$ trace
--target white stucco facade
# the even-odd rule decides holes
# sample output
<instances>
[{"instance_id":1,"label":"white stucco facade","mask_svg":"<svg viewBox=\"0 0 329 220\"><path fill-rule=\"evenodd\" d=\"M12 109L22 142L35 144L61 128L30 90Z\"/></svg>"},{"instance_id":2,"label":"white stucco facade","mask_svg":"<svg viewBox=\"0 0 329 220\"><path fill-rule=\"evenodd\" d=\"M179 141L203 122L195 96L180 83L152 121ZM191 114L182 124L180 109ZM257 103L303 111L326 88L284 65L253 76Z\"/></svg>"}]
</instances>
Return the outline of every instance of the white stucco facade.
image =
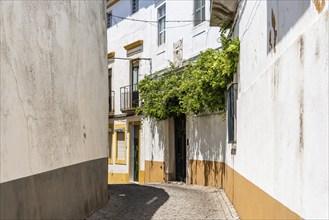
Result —
<instances>
[{"instance_id":1,"label":"white stucco facade","mask_svg":"<svg viewBox=\"0 0 329 220\"><path fill-rule=\"evenodd\" d=\"M135 13L131 15L131 1L120 1L114 1L106 11L112 14L112 26L107 30L108 40L108 53L115 53L115 59L110 59L108 68L112 70L112 90L115 91L115 104L114 117L109 120L109 124L126 124L127 129L130 121L135 117L122 115L120 108L120 88L131 84L131 60L139 59L139 81L146 75L152 74L169 67L169 62L174 62L174 44L181 40L182 42L182 60L186 61L199 55L201 51L211 48L220 48L219 36L219 28L213 27L209 27L210 11L210 2L205 0L205 21L195 27L193 20L194 1L157 1L139 0L139 10ZM175 128L173 119L157 122L154 120L141 118L140 145L140 166L144 172L145 161L151 161L165 163L164 168L165 175L173 175L175 171ZM186 128L188 132L186 138L190 139L187 148L187 165L193 159L223 161L223 154L214 156L207 155L201 156L204 152L209 152L215 149L224 148L226 140L225 133L225 123L220 116L215 114L210 116L205 116L191 120L187 119ZM158 45L158 9L165 5L166 9L166 21L181 21L179 22L166 22L166 41L163 45ZM114 162L109 164L109 173L127 173L129 169L129 154L126 154L127 164L121 165ZM137 53L130 55L125 46L141 40L143 42ZM212 136L211 143L202 142L193 137L195 132L207 136ZM216 125L218 121L223 126L219 129ZM205 127L209 133L203 133ZM129 143L128 138L125 143ZM220 135L216 135L219 131ZM129 147L127 144L127 152Z\"/></svg>"},{"instance_id":2,"label":"white stucco facade","mask_svg":"<svg viewBox=\"0 0 329 220\"><path fill-rule=\"evenodd\" d=\"M108 152L107 133L107 117L108 113L107 96L108 87L107 80L105 2L101 0L93 1L0 1L0 195L0 219L84 219L93 211L101 206L108 199L106 177Z\"/></svg>"},{"instance_id":3,"label":"white stucco facade","mask_svg":"<svg viewBox=\"0 0 329 220\"><path fill-rule=\"evenodd\" d=\"M107 117L107 82L106 59L102 58L106 53L105 43L104 4L100 1L85 4L78 2L47 2L17 1L13 2L5 1L0 3L1 17L1 140L1 163L0 182L4 182L78 163L107 156L107 125L104 121Z\"/></svg>"},{"instance_id":4,"label":"white stucco facade","mask_svg":"<svg viewBox=\"0 0 329 220\"><path fill-rule=\"evenodd\" d=\"M192 116L187 121L187 139L189 140L188 149L187 151L189 155L188 159L191 160L206 161L225 162L226 138L226 125L225 114L217 114Z\"/></svg>"},{"instance_id":5,"label":"white stucco facade","mask_svg":"<svg viewBox=\"0 0 329 220\"><path fill-rule=\"evenodd\" d=\"M328 40L329 14L327 1L255 1L242 1L238 11L239 15L233 35L240 38L241 44L238 79L237 124L237 149L235 157L231 155L230 144L226 152L226 158L225 162L237 172L304 219L328 219L328 132L328 101L329 97L328 74Z\"/></svg>"}]
</instances>

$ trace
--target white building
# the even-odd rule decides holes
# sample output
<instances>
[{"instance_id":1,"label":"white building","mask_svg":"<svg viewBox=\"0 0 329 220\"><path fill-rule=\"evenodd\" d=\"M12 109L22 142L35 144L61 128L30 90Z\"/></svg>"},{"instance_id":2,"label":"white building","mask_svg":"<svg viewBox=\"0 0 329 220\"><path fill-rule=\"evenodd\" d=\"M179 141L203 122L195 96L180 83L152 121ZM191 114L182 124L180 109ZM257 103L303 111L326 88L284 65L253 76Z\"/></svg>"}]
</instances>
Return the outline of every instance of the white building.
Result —
<instances>
[{"instance_id":1,"label":"white building","mask_svg":"<svg viewBox=\"0 0 329 220\"><path fill-rule=\"evenodd\" d=\"M0 1L0 219L83 219L107 201L107 117L108 113L107 96L107 78L105 1L29 1Z\"/></svg>"},{"instance_id":2,"label":"white building","mask_svg":"<svg viewBox=\"0 0 329 220\"><path fill-rule=\"evenodd\" d=\"M108 5L108 47L110 86L113 96L110 97L109 131L110 152L109 165L109 183L120 183L132 181L142 182L160 182L173 180L186 181L192 183L221 186L220 177L223 171L223 154L226 141L225 121L218 115L214 114L188 118L174 119L158 122L143 119L142 116L134 116L134 107L139 104L138 99L138 93L135 84L145 76L167 68L170 60L179 66L185 61L193 59L198 56L200 52L208 48L219 48L219 28L209 27L210 13L210 1L200 0L193 1L135 0L109 0Z\"/></svg>"},{"instance_id":3,"label":"white building","mask_svg":"<svg viewBox=\"0 0 329 220\"><path fill-rule=\"evenodd\" d=\"M235 0L229 1L213 0L211 22L215 26L220 21L229 21L235 24L233 36L237 37L241 40L237 92L236 146L229 145L226 151L224 188L242 219L328 219L328 101L329 97L328 76L328 32L329 22L328 1L323 0L289 1L241 1ZM236 155L231 155L231 147L236 148ZM239 9L235 15L237 4Z\"/></svg>"}]
</instances>

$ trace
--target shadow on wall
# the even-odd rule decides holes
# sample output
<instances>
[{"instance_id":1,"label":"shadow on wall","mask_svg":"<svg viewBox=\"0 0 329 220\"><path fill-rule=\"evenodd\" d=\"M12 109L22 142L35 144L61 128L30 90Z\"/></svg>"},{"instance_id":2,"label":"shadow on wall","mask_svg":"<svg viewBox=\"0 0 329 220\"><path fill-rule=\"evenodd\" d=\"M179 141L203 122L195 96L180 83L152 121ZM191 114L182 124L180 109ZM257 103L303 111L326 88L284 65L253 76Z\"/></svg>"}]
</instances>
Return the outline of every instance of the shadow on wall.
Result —
<instances>
[{"instance_id":1,"label":"shadow on wall","mask_svg":"<svg viewBox=\"0 0 329 220\"><path fill-rule=\"evenodd\" d=\"M166 136L168 136L166 131L168 122L167 120L161 121L157 121L154 119L150 119L150 129L152 145L152 149L156 149L156 152L152 151L152 160L153 160L156 153L165 151L166 140Z\"/></svg>"},{"instance_id":2,"label":"shadow on wall","mask_svg":"<svg viewBox=\"0 0 329 220\"><path fill-rule=\"evenodd\" d=\"M293 27L297 22L300 19L310 6L311 0L305 1L299 1L289 0L287 1L267 1L267 37L268 41L267 50L269 54L272 50L276 54L278 44L283 38ZM312 0L315 5L319 4L320 6L325 4L325 0Z\"/></svg>"},{"instance_id":3,"label":"shadow on wall","mask_svg":"<svg viewBox=\"0 0 329 220\"><path fill-rule=\"evenodd\" d=\"M223 187L224 165L223 163L225 160L226 132L226 123L222 116L218 115L208 115L206 116L189 117L189 132L188 136L190 145L189 148L190 155L189 167L190 171L189 173L190 183L194 184L210 186Z\"/></svg>"},{"instance_id":4,"label":"shadow on wall","mask_svg":"<svg viewBox=\"0 0 329 220\"><path fill-rule=\"evenodd\" d=\"M150 7L156 7L156 4L153 2L155 1L145 0L140 0L139 3L138 11L132 14L131 1L120 1L115 4L120 6L119 7L115 7L112 9L113 15L113 21L112 21L114 25L117 25L128 18L128 20L131 16L136 14L136 15L142 11L146 10ZM151 20L148 18L143 18L146 20Z\"/></svg>"},{"instance_id":5,"label":"shadow on wall","mask_svg":"<svg viewBox=\"0 0 329 220\"><path fill-rule=\"evenodd\" d=\"M165 165L164 161L168 160L167 159L167 156L166 151L169 146L169 138L167 130L168 126L168 120L162 121L157 121L153 119L149 119L150 139L150 152L146 152L151 154L150 157L151 160L149 166L146 166L145 169L148 169L148 175L150 176L145 176L145 181L150 182L162 182L166 181L165 178ZM156 163L154 162L163 162L162 164ZM161 173L158 172L161 171Z\"/></svg>"},{"instance_id":6,"label":"shadow on wall","mask_svg":"<svg viewBox=\"0 0 329 220\"><path fill-rule=\"evenodd\" d=\"M147 220L152 218L156 211L169 199L169 195L162 189L157 188L149 186L133 184L119 184L117 185L108 185L109 195L110 199L106 206L101 209L88 218L88 220L97 219L143 219Z\"/></svg>"}]
</instances>

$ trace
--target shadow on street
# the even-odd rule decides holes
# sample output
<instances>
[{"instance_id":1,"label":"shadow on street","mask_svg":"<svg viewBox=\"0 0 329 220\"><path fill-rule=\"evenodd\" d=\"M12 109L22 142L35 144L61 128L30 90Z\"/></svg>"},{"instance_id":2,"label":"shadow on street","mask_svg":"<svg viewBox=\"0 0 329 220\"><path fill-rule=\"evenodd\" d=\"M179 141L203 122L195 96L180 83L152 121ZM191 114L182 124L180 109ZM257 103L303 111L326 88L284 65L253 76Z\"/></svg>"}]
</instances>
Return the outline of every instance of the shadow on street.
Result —
<instances>
[{"instance_id":1,"label":"shadow on street","mask_svg":"<svg viewBox=\"0 0 329 220\"><path fill-rule=\"evenodd\" d=\"M108 185L109 195L109 200L107 204L102 208L88 218L88 220L95 219L151 219L157 210L168 200L169 196L165 190L149 186L144 185L130 184L115 184L113 185Z\"/></svg>"}]
</instances>

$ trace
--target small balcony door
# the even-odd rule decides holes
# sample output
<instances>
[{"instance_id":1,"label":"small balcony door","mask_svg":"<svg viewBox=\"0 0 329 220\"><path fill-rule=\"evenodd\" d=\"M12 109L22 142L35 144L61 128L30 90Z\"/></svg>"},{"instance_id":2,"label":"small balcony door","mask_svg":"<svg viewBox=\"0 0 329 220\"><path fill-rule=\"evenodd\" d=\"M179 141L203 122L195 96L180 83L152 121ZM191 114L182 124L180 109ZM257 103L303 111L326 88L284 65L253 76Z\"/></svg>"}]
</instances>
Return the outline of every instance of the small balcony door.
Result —
<instances>
[{"instance_id":1,"label":"small balcony door","mask_svg":"<svg viewBox=\"0 0 329 220\"><path fill-rule=\"evenodd\" d=\"M132 98L132 108L134 108L138 107L139 103L139 93L137 89L137 86L139 78L139 61L137 60L133 61L132 60L131 66L132 66L131 70L131 74Z\"/></svg>"}]
</instances>

